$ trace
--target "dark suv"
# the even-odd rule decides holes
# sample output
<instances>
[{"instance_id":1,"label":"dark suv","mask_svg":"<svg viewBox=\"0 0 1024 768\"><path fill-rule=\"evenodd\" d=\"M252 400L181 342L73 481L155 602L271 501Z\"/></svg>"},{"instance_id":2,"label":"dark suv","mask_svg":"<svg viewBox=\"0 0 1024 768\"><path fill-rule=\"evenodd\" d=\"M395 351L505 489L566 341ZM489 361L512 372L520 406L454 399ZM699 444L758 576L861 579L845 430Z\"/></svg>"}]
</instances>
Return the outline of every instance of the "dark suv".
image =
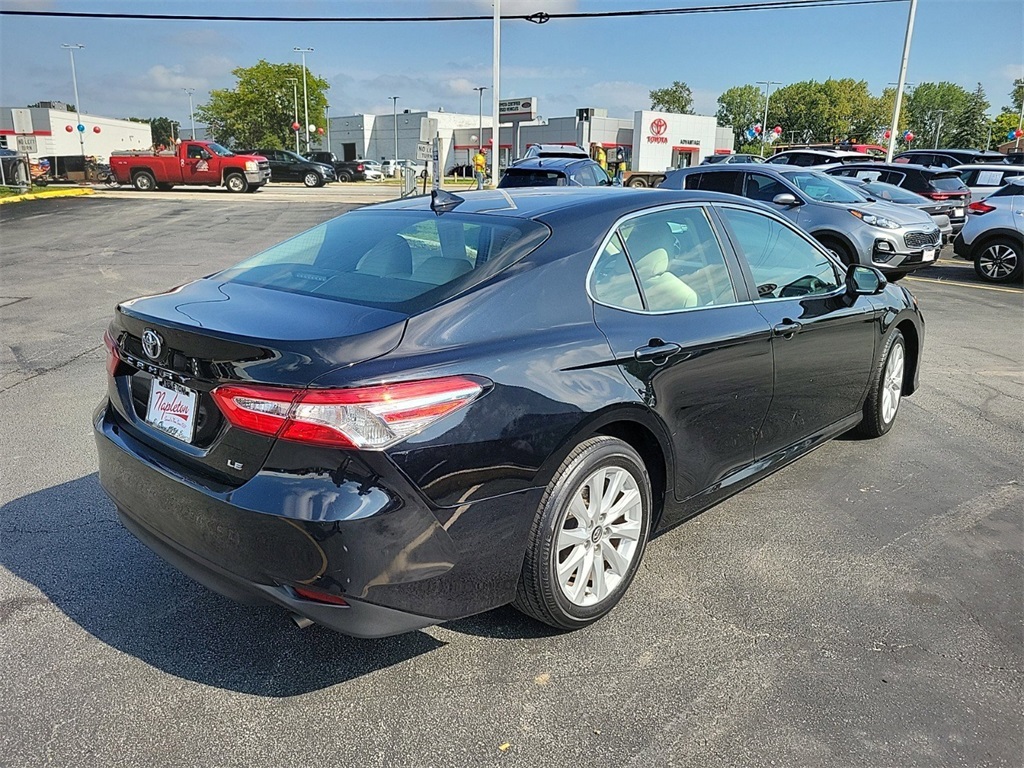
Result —
<instances>
[{"instance_id":1,"label":"dark suv","mask_svg":"<svg viewBox=\"0 0 1024 768\"><path fill-rule=\"evenodd\" d=\"M263 148L243 151L239 154L260 155L267 158L270 165L272 182L301 182L308 187L319 187L336 180L336 175L334 169L331 165L306 159L295 153L287 150Z\"/></svg>"},{"instance_id":2,"label":"dark suv","mask_svg":"<svg viewBox=\"0 0 1024 768\"><path fill-rule=\"evenodd\" d=\"M588 158L572 158L545 157L523 159L507 169L498 184L499 188L553 186L612 186L614 182L600 164Z\"/></svg>"},{"instance_id":3,"label":"dark suv","mask_svg":"<svg viewBox=\"0 0 1024 768\"><path fill-rule=\"evenodd\" d=\"M911 163L926 166L933 166L943 168L950 168L960 165L984 163L1002 163L1007 161L1006 156L996 152L987 152L982 150L966 149L947 149L923 150L908 150L894 157L894 163Z\"/></svg>"},{"instance_id":4,"label":"dark suv","mask_svg":"<svg viewBox=\"0 0 1024 768\"><path fill-rule=\"evenodd\" d=\"M856 178L865 181L878 181L897 186L938 202L952 203L954 206L950 221L956 233L962 228L966 218L966 209L971 201L971 192L956 171L905 163L887 163L869 162L862 164L854 164L839 166L825 170L829 175Z\"/></svg>"}]
</instances>

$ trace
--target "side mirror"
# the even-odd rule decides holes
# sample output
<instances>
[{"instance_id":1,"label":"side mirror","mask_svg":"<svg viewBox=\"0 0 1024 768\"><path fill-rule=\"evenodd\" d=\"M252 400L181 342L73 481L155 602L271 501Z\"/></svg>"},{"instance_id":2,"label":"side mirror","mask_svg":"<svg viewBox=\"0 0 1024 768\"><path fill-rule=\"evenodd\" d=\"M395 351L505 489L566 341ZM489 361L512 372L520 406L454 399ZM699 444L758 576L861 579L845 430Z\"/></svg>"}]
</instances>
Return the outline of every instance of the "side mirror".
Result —
<instances>
[{"instance_id":1,"label":"side mirror","mask_svg":"<svg viewBox=\"0 0 1024 768\"><path fill-rule=\"evenodd\" d=\"M623 185L621 176L617 175L611 178L610 185L614 187L622 187Z\"/></svg>"},{"instance_id":2,"label":"side mirror","mask_svg":"<svg viewBox=\"0 0 1024 768\"><path fill-rule=\"evenodd\" d=\"M846 285L848 293L852 295L876 295L882 292L888 283L884 275L876 268L853 263L848 269L846 277Z\"/></svg>"},{"instance_id":3,"label":"side mirror","mask_svg":"<svg viewBox=\"0 0 1024 768\"><path fill-rule=\"evenodd\" d=\"M791 193L781 193L775 196L772 201L774 204L789 207L799 206L802 203Z\"/></svg>"}]
</instances>

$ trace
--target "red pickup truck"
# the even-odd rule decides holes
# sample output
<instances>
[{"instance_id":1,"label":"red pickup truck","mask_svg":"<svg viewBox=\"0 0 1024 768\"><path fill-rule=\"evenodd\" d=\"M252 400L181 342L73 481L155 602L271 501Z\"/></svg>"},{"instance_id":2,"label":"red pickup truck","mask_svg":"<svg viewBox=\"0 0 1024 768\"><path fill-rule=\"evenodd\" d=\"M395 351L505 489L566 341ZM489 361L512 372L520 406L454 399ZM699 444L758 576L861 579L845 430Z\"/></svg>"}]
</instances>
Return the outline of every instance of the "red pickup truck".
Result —
<instances>
[{"instance_id":1,"label":"red pickup truck","mask_svg":"<svg viewBox=\"0 0 1024 768\"><path fill-rule=\"evenodd\" d=\"M176 185L224 186L231 192L254 192L270 180L270 165L266 158L254 155L238 155L214 142L202 141L181 141L175 151L159 152L114 152L110 158L110 170L120 184L131 183L138 191L169 190Z\"/></svg>"}]
</instances>

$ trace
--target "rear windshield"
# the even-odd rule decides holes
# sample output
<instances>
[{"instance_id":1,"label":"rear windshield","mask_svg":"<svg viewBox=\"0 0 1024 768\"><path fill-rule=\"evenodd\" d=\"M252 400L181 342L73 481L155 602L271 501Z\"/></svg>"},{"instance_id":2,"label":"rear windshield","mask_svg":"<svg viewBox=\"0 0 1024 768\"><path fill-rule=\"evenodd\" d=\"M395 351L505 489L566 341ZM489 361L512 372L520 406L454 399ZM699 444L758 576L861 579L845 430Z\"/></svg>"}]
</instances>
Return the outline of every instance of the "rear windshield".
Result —
<instances>
[{"instance_id":1,"label":"rear windshield","mask_svg":"<svg viewBox=\"0 0 1024 768\"><path fill-rule=\"evenodd\" d=\"M915 193L897 186L881 182L867 182L863 184L863 190L875 198L883 200L906 204L913 204L917 205L930 203L931 201Z\"/></svg>"},{"instance_id":2,"label":"rear windshield","mask_svg":"<svg viewBox=\"0 0 1024 768\"><path fill-rule=\"evenodd\" d=\"M966 190L967 188L960 176L956 173L948 175L937 175L931 178L930 183L934 189L946 191L959 191Z\"/></svg>"},{"instance_id":3,"label":"rear windshield","mask_svg":"<svg viewBox=\"0 0 1024 768\"><path fill-rule=\"evenodd\" d=\"M500 216L447 213L438 215L431 211L364 210L347 213L275 246L219 274L214 279L332 299L411 314L425 310L490 277L530 252L547 239L549 228L534 221Z\"/></svg>"},{"instance_id":4,"label":"rear windshield","mask_svg":"<svg viewBox=\"0 0 1024 768\"><path fill-rule=\"evenodd\" d=\"M509 168L501 179L500 186L504 188L521 187L556 186L566 186L568 182L565 173L557 171L547 171L539 169L521 169Z\"/></svg>"}]
</instances>

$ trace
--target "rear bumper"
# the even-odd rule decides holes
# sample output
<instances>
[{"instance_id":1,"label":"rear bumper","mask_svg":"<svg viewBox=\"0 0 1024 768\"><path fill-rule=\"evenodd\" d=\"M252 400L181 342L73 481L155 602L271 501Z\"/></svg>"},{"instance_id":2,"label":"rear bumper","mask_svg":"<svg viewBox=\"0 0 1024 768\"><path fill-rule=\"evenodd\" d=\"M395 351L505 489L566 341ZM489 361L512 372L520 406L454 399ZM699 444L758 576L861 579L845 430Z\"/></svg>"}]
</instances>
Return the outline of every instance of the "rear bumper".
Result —
<instances>
[{"instance_id":1,"label":"rear bumper","mask_svg":"<svg viewBox=\"0 0 1024 768\"><path fill-rule=\"evenodd\" d=\"M325 460L330 452L319 451L306 469L263 470L238 488L200 482L167 457L138 440L105 400L94 416L100 483L114 502L125 527L165 560L204 585L241 602L269 602L348 635L378 638L481 612L510 602L514 596L528 532L541 492L540 488L480 501L455 509L431 509L396 470L387 471L384 456L370 457L382 465L371 467L350 454L328 472ZM299 598L292 589L306 586L344 599L346 607ZM271 452L267 465L282 466Z\"/></svg>"}]
</instances>

